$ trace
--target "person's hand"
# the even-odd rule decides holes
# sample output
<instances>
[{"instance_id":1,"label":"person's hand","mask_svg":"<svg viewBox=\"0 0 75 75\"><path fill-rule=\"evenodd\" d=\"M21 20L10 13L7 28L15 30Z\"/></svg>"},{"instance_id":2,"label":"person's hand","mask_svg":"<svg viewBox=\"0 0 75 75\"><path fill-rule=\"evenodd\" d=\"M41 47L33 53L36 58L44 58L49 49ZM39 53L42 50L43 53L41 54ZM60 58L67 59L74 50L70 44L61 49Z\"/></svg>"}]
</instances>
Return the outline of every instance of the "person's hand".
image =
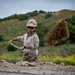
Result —
<instances>
[{"instance_id":1,"label":"person's hand","mask_svg":"<svg viewBox=\"0 0 75 75\"><path fill-rule=\"evenodd\" d=\"M34 49L34 45L32 43L30 46L31 49Z\"/></svg>"},{"instance_id":2,"label":"person's hand","mask_svg":"<svg viewBox=\"0 0 75 75\"><path fill-rule=\"evenodd\" d=\"M24 47L21 47L18 49L23 50L24 50Z\"/></svg>"},{"instance_id":3,"label":"person's hand","mask_svg":"<svg viewBox=\"0 0 75 75\"><path fill-rule=\"evenodd\" d=\"M11 39L8 43L10 46L12 42L12 41Z\"/></svg>"}]
</instances>

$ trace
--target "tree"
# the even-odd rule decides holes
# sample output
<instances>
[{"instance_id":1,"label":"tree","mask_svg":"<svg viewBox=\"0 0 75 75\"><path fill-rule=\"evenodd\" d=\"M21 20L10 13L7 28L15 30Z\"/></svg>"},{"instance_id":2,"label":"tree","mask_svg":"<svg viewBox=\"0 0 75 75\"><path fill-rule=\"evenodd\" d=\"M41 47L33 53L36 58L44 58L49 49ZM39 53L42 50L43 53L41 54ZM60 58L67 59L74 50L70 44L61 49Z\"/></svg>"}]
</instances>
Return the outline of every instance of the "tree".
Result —
<instances>
[{"instance_id":1,"label":"tree","mask_svg":"<svg viewBox=\"0 0 75 75\"><path fill-rule=\"evenodd\" d=\"M69 26L70 38L69 39L73 42L75 42L75 26Z\"/></svg>"},{"instance_id":2,"label":"tree","mask_svg":"<svg viewBox=\"0 0 75 75\"><path fill-rule=\"evenodd\" d=\"M27 20L29 18L28 15L21 14L18 16L18 20L22 20L20 21Z\"/></svg>"},{"instance_id":3,"label":"tree","mask_svg":"<svg viewBox=\"0 0 75 75\"><path fill-rule=\"evenodd\" d=\"M33 17L38 15L39 14L37 10L36 10L32 12L28 12L26 15L30 16L28 17Z\"/></svg>"},{"instance_id":4,"label":"tree","mask_svg":"<svg viewBox=\"0 0 75 75\"><path fill-rule=\"evenodd\" d=\"M46 18L44 19L49 18L53 16L51 12L47 12L49 13L46 13L45 17L43 18Z\"/></svg>"},{"instance_id":5,"label":"tree","mask_svg":"<svg viewBox=\"0 0 75 75\"><path fill-rule=\"evenodd\" d=\"M0 18L0 22L4 21L2 20L4 19Z\"/></svg>"},{"instance_id":6,"label":"tree","mask_svg":"<svg viewBox=\"0 0 75 75\"><path fill-rule=\"evenodd\" d=\"M45 11L41 10L39 10L39 13L47 13Z\"/></svg>"},{"instance_id":7,"label":"tree","mask_svg":"<svg viewBox=\"0 0 75 75\"><path fill-rule=\"evenodd\" d=\"M75 25L75 16L74 16L71 18L66 19L66 21L70 24Z\"/></svg>"},{"instance_id":8,"label":"tree","mask_svg":"<svg viewBox=\"0 0 75 75\"><path fill-rule=\"evenodd\" d=\"M70 35L69 41L70 39L73 44L75 41L75 16L71 17L73 18L69 18L65 20L68 22L68 27Z\"/></svg>"},{"instance_id":9,"label":"tree","mask_svg":"<svg viewBox=\"0 0 75 75\"><path fill-rule=\"evenodd\" d=\"M19 17L17 16L19 15L16 14L3 18L4 22L6 20L17 19Z\"/></svg>"},{"instance_id":10,"label":"tree","mask_svg":"<svg viewBox=\"0 0 75 75\"><path fill-rule=\"evenodd\" d=\"M44 46L45 45L44 40L44 38L46 34L48 31L48 27L44 25L41 24L43 23L38 23L38 29L37 27L36 31L39 36L40 40L40 46Z\"/></svg>"}]
</instances>

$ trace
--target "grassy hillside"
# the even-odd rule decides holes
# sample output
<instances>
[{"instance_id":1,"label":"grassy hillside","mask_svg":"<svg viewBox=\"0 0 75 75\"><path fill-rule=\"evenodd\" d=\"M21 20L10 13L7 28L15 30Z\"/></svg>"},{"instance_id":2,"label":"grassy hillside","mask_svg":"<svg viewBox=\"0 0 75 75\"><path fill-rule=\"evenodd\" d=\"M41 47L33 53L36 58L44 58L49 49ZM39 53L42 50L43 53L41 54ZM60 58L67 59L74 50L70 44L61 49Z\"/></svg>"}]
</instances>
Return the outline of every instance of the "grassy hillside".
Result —
<instances>
[{"instance_id":1,"label":"grassy hillside","mask_svg":"<svg viewBox=\"0 0 75 75\"><path fill-rule=\"evenodd\" d=\"M23 21L19 21L18 19L10 19L12 20L7 20L0 22L0 35L2 35L4 39L4 41L1 41L0 44L0 49L1 51L5 51L6 50L8 41L15 37L22 35L26 32L26 24L28 20L28 19ZM45 19L44 17L45 17L47 13L39 13L39 15L38 16L30 17L29 18L29 19L32 18L36 19L36 20L38 23L38 28L40 28L40 25L44 30L39 29L41 30L37 30L37 33L42 35L40 35L41 38L43 34L44 36L48 31L49 30L50 30L50 28L61 20L64 19L69 18L75 15L75 11L71 10L60 10L62 11L52 12L52 15L54 16ZM44 28L48 28L48 29L44 29ZM44 31L46 32L43 32Z\"/></svg>"},{"instance_id":2,"label":"grassy hillside","mask_svg":"<svg viewBox=\"0 0 75 75\"><path fill-rule=\"evenodd\" d=\"M30 17L26 20L21 21L21 20L16 19L12 19L3 21L0 22L0 36L1 34L4 39L5 40L0 41L0 52L1 56L0 54L0 59L5 59L9 61L14 62L22 60L23 59L19 57L16 59L15 57L19 55L19 56L23 56L22 55L19 51L15 51L17 52L17 55L14 51L13 53L7 51L8 41L15 37L23 35L27 30L26 24L27 22L30 18L34 18L38 23L38 27L36 31L38 34L40 38L41 44L41 45L39 46L44 45L44 37L54 25L56 25L60 20L70 18L73 16L75 16L75 11L73 10L60 10L62 11L52 12L51 13L53 16L46 18L44 17L49 13L45 12L47 13L40 13L36 16L32 17ZM68 45L70 46L62 45L64 46L52 47L49 48L45 47L40 47L40 50L39 48L40 52L39 59L42 61L52 61L58 63L62 61L67 63L67 61L70 63L75 65L75 60L74 62L75 56L75 47L74 47L75 45ZM22 43L17 42L16 44L22 46ZM65 59L62 57L59 56L63 56L67 59ZM9 53L7 54L2 54L4 53ZM52 57L54 56L55 58L53 59ZM71 55L72 55L74 56L71 57ZM68 58L69 55L70 57ZM56 61L59 60L58 62Z\"/></svg>"}]
</instances>

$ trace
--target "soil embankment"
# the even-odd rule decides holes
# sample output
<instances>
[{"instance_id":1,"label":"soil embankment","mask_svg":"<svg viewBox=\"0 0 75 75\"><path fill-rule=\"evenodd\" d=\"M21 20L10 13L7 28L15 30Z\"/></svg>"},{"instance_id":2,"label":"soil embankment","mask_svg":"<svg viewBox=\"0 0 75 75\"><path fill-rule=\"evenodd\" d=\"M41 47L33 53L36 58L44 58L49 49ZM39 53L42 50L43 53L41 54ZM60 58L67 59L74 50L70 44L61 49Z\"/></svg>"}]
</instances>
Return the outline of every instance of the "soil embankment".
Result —
<instances>
[{"instance_id":1,"label":"soil embankment","mask_svg":"<svg viewBox=\"0 0 75 75\"><path fill-rule=\"evenodd\" d=\"M9 74L14 75L75 75L75 66L67 65L67 66L63 63L62 63L59 65L57 65L51 62L37 62L39 63L35 62L30 62L24 61L26 62L22 61L18 62L14 64L13 63L9 63L4 60L1 60L0 63L0 75L11 75Z\"/></svg>"}]
</instances>

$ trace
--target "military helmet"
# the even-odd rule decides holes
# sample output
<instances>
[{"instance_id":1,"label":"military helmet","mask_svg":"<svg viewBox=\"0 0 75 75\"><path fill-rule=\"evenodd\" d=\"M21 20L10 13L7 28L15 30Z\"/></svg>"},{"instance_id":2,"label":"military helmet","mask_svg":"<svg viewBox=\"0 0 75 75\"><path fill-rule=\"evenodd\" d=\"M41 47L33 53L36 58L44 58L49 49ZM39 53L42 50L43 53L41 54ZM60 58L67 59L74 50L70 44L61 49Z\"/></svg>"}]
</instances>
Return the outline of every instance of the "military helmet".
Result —
<instances>
[{"instance_id":1,"label":"military helmet","mask_svg":"<svg viewBox=\"0 0 75 75\"><path fill-rule=\"evenodd\" d=\"M35 21L37 20L31 19L27 22L27 26L33 27L37 27L37 22Z\"/></svg>"}]
</instances>

